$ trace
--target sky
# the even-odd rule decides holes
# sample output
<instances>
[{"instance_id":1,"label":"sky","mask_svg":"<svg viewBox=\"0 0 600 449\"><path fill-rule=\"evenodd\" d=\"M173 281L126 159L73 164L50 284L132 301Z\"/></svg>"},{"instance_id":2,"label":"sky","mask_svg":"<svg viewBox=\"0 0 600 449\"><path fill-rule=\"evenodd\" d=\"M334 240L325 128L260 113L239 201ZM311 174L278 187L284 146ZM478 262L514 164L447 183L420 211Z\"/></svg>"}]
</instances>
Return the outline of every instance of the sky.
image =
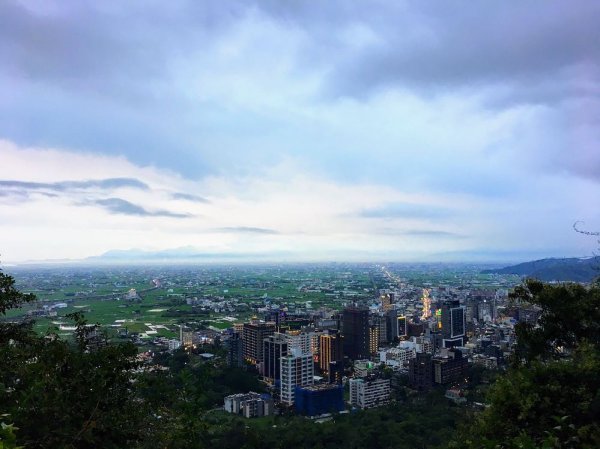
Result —
<instances>
[{"instance_id":1,"label":"sky","mask_svg":"<svg viewBox=\"0 0 600 449\"><path fill-rule=\"evenodd\" d=\"M159 1L5 0L0 2L0 257L3 262L85 258L113 250L174 250L253 259L320 261L520 261L546 257L589 256L599 249L596 239L573 231L573 223L590 232L600 229L600 6L596 0L471 2L467 1L313 1L247 0Z\"/></svg>"}]
</instances>

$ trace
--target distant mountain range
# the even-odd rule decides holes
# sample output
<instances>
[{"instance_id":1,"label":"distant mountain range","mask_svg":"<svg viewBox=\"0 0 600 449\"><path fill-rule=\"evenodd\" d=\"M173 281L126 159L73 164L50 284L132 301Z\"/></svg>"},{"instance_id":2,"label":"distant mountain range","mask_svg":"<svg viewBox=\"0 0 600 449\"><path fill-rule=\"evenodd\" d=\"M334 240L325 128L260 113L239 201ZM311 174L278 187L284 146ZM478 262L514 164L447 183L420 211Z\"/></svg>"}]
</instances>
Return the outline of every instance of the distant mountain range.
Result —
<instances>
[{"instance_id":1,"label":"distant mountain range","mask_svg":"<svg viewBox=\"0 0 600 449\"><path fill-rule=\"evenodd\" d=\"M205 252L190 246L171 249L151 251L135 249L125 250L112 250L101 254L103 255L88 257L82 261L85 263L99 263L142 262L150 263L169 262L193 262L202 261L219 262L217 261L229 262L238 260L243 261L263 260L273 257L285 257L287 252L261 253Z\"/></svg>"},{"instance_id":2,"label":"distant mountain range","mask_svg":"<svg viewBox=\"0 0 600 449\"><path fill-rule=\"evenodd\" d=\"M498 269L493 269L483 270L482 273L487 274L511 274L533 278L548 282L555 281L590 282L594 279L600 276L600 256L585 258L551 258L538 260L519 264Z\"/></svg>"}]
</instances>

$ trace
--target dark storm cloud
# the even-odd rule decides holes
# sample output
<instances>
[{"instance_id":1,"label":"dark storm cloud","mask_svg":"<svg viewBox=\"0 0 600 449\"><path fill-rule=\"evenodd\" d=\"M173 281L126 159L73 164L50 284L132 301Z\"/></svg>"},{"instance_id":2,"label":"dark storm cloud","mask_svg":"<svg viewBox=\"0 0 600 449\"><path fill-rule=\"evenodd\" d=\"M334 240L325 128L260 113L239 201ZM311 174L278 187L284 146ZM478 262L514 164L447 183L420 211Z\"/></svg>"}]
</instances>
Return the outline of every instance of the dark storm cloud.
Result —
<instances>
[{"instance_id":1,"label":"dark storm cloud","mask_svg":"<svg viewBox=\"0 0 600 449\"><path fill-rule=\"evenodd\" d=\"M172 194L171 195L172 198L178 200L182 200L200 203L210 203L207 199L200 196L186 193L177 192Z\"/></svg>"},{"instance_id":2,"label":"dark storm cloud","mask_svg":"<svg viewBox=\"0 0 600 449\"><path fill-rule=\"evenodd\" d=\"M266 228L252 227L239 226L235 227L223 227L215 229L215 231L223 233L233 233L252 234L275 235L280 233L278 231Z\"/></svg>"},{"instance_id":3,"label":"dark storm cloud","mask_svg":"<svg viewBox=\"0 0 600 449\"><path fill-rule=\"evenodd\" d=\"M65 181L50 183L44 183L9 180L0 180L0 189L7 189L16 190L24 192L30 192L43 193L43 191L60 192L65 192L94 189L109 190L126 187L144 190L149 190L148 185L134 178L107 178L107 179L76 181Z\"/></svg>"},{"instance_id":4,"label":"dark storm cloud","mask_svg":"<svg viewBox=\"0 0 600 449\"><path fill-rule=\"evenodd\" d=\"M150 211L140 206L119 198L108 198L93 200L82 204L85 205L96 205L101 207L112 214L117 214L147 217L159 217L182 218L188 218L192 215L171 212L164 210Z\"/></svg>"}]
</instances>

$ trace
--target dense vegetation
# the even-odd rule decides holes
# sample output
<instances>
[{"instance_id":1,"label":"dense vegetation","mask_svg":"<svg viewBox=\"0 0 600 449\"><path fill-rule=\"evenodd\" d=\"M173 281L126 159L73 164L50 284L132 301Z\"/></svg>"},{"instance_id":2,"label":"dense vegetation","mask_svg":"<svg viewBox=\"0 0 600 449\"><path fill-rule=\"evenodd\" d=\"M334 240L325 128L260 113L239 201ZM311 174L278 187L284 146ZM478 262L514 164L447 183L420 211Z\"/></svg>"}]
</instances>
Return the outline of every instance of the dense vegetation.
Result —
<instances>
[{"instance_id":1,"label":"dense vegetation","mask_svg":"<svg viewBox=\"0 0 600 449\"><path fill-rule=\"evenodd\" d=\"M238 448L345 447L401 448L428 447L551 448L600 447L600 286L559 285L555 287L530 280L514 291L512 299L538 305L542 311L538 326L522 323L517 326L518 351L508 372L500 376L490 390L487 399L490 406L483 412L469 412L448 403L437 390L425 395L402 396L402 401L379 409L336 416L334 420L318 424L300 417L282 416L246 420L216 411L226 394L262 389L255 375L245 370L229 368L182 351L158 356L156 362L169 369L149 371L137 358L136 348L129 344L105 344L94 326L89 326L80 314L71 316L77 327L73 342L60 339L51 333L41 336L32 331L31 325L0 322L0 448L12 448L18 445L28 448ZM0 272L0 314L34 298L16 291L13 278ZM223 350L214 346L211 351L218 353Z\"/></svg>"},{"instance_id":2,"label":"dense vegetation","mask_svg":"<svg viewBox=\"0 0 600 449\"><path fill-rule=\"evenodd\" d=\"M577 284L549 285L529 279L523 286L516 288L512 295L514 301L533 304L541 308L541 315L537 325L529 323L519 323L516 328L518 343L516 355L508 372L499 378L489 392L487 400L490 406L486 411L475 417L475 424L463 428L463 437L454 447L525 448L600 448L600 284L596 283L588 288Z\"/></svg>"}]
</instances>

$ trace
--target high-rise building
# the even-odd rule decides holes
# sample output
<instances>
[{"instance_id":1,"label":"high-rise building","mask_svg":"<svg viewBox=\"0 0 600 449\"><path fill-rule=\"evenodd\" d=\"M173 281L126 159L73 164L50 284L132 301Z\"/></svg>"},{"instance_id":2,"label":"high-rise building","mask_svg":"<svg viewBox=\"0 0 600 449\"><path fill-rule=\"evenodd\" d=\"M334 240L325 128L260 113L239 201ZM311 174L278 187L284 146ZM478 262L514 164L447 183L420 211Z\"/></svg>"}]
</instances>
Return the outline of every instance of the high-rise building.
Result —
<instances>
[{"instance_id":1,"label":"high-rise building","mask_svg":"<svg viewBox=\"0 0 600 449\"><path fill-rule=\"evenodd\" d=\"M376 325L379 329L379 346L383 345L389 342L388 338L387 325L388 327L387 319L386 315L381 312L371 316L371 325Z\"/></svg>"},{"instance_id":2,"label":"high-rise building","mask_svg":"<svg viewBox=\"0 0 600 449\"><path fill-rule=\"evenodd\" d=\"M263 361L263 345L264 339L271 335L275 332L275 324L270 322L266 323L264 322L253 321L253 322L244 324L243 331L243 346L244 358L251 363L258 365Z\"/></svg>"},{"instance_id":3,"label":"high-rise building","mask_svg":"<svg viewBox=\"0 0 600 449\"><path fill-rule=\"evenodd\" d=\"M394 342L398 337L398 310L391 310L385 313L386 324L387 340L389 342Z\"/></svg>"},{"instance_id":4,"label":"high-rise building","mask_svg":"<svg viewBox=\"0 0 600 449\"><path fill-rule=\"evenodd\" d=\"M468 366L467 358L462 356L462 352L457 349L443 349L441 355L433 358L433 375L435 383L445 385L451 385L463 382L467 374Z\"/></svg>"},{"instance_id":5,"label":"high-rise building","mask_svg":"<svg viewBox=\"0 0 600 449\"><path fill-rule=\"evenodd\" d=\"M291 406L294 404L295 390L297 386L305 386L314 384L314 365L312 352L303 353L297 348L291 348L287 356L280 358L281 367L280 398L282 402Z\"/></svg>"},{"instance_id":6,"label":"high-rise building","mask_svg":"<svg viewBox=\"0 0 600 449\"><path fill-rule=\"evenodd\" d=\"M328 375L331 367L330 366L331 362L334 362L342 364L343 360L343 337L338 331L329 331L329 333L320 335L319 342L319 368L323 374Z\"/></svg>"},{"instance_id":7,"label":"high-rise building","mask_svg":"<svg viewBox=\"0 0 600 449\"><path fill-rule=\"evenodd\" d=\"M371 325L369 328L369 353L372 355L377 354L379 346L379 326L377 325Z\"/></svg>"},{"instance_id":8,"label":"high-rise building","mask_svg":"<svg viewBox=\"0 0 600 449\"><path fill-rule=\"evenodd\" d=\"M313 351L314 340L313 337L313 332L296 330L291 330L284 333L289 343L289 349L295 348L299 349L303 353L312 353Z\"/></svg>"},{"instance_id":9,"label":"high-rise building","mask_svg":"<svg viewBox=\"0 0 600 449\"><path fill-rule=\"evenodd\" d=\"M227 350L227 357L226 362L228 366L233 367L241 367L244 365L243 350L243 343L240 335L236 333L232 333L228 340L226 340L224 344Z\"/></svg>"},{"instance_id":10,"label":"high-rise building","mask_svg":"<svg viewBox=\"0 0 600 449\"><path fill-rule=\"evenodd\" d=\"M184 330L184 326L180 325L180 339L181 347L185 348L189 348L193 346L193 333L189 331Z\"/></svg>"},{"instance_id":11,"label":"high-rise building","mask_svg":"<svg viewBox=\"0 0 600 449\"><path fill-rule=\"evenodd\" d=\"M394 297L393 293L386 293L381 295L381 311L386 312L393 309L393 298Z\"/></svg>"},{"instance_id":12,"label":"high-rise building","mask_svg":"<svg viewBox=\"0 0 600 449\"><path fill-rule=\"evenodd\" d=\"M443 347L463 346L466 328L465 313L465 307L461 306L458 300L452 300L443 302L441 309L441 316Z\"/></svg>"},{"instance_id":13,"label":"high-rise building","mask_svg":"<svg viewBox=\"0 0 600 449\"><path fill-rule=\"evenodd\" d=\"M280 379L280 359L288 354L288 349L289 341L285 334L277 332L269 336L263 341L263 358L262 373L265 380L270 383L277 383Z\"/></svg>"},{"instance_id":14,"label":"high-rise building","mask_svg":"<svg viewBox=\"0 0 600 449\"><path fill-rule=\"evenodd\" d=\"M343 361L333 361L329 363L329 368L327 376L327 382L332 383L341 384L344 374L344 365Z\"/></svg>"},{"instance_id":15,"label":"high-rise building","mask_svg":"<svg viewBox=\"0 0 600 449\"><path fill-rule=\"evenodd\" d=\"M361 378L350 379L349 383L350 393L350 403L361 408L371 408L386 404L390 401L391 383L389 379L379 379L369 380Z\"/></svg>"},{"instance_id":16,"label":"high-rise building","mask_svg":"<svg viewBox=\"0 0 600 449\"><path fill-rule=\"evenodd\" d=\"M397 319L397 329L398 335L397 333L398 338L404 338L408 336L408 327L407 318L404 316L398 316Z\"/></svg>"},{"instance_id":17,"label":"high-rise building","mask_svg":"<svg viewBox=\"0 0 600 449\"><path fill-rule=\"evenodd\" d=\"M343 311L343 325L344 347L344 354L353 360L368 358L370 354L369 312L367 308L363 308L351 306L347 308Z\"/></svg>"},{"instance_id":18,"label":"high-rise building","mask_svg":"<svg viewBox=\"0 0 600 449\"><path fill-rule=\"evenodd\" d=\"M412 388L422 391L429 390L433 385L433 363L431 354L423 353L417 353L415 358L411 359L409 362L409 382Z\"/></svg>"}]
</instances>

